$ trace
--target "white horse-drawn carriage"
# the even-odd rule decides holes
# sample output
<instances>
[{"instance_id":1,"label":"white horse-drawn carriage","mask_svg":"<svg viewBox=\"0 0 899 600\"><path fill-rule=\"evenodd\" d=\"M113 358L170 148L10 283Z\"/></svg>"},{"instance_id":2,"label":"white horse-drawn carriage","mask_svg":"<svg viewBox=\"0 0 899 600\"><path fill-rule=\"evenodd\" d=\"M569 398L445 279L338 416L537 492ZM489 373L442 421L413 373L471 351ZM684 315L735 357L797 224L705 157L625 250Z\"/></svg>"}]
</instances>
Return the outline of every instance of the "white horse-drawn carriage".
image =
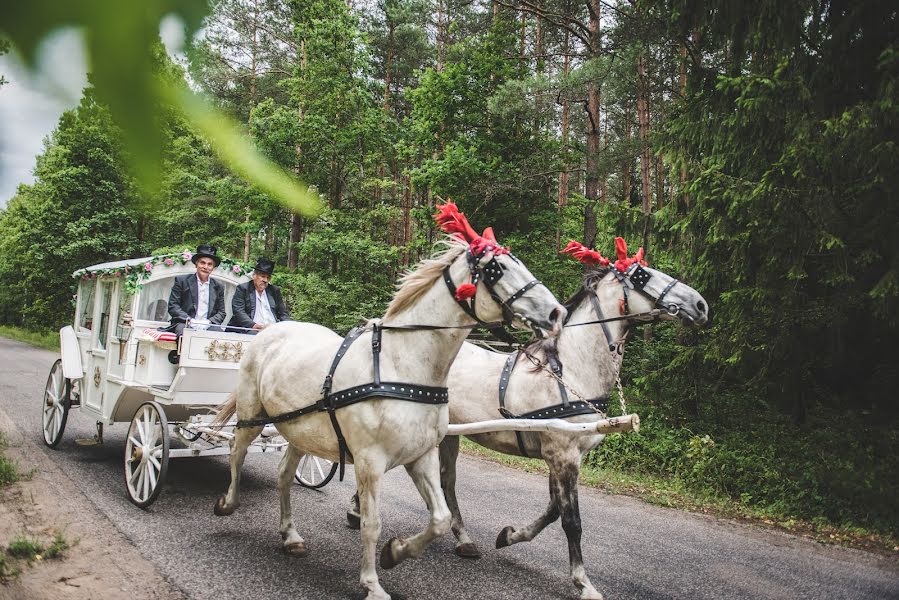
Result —
<instances>
[{"instance_id":1,"label":"white horse-drawn carriage","mask_svg":"<svg viewBox=\"0 0 899 600\"><path fill-rule=\"evenodd\" d=\"M233 425L213 428L208 425L216 408L235 389L240 358L255 336L230 331L186 328L180 340L180 354L174 334L159 331L168 324L167 303L175 276L195 272L189 253L103 263L75 271L78 280L74 323L60 330L61 357L53 364L47 381L42 408L43 440L52 448L61 441L70 412L76 410L97 422L96 441L102 441L104 427L117 423L130 423L124 451L124 466L127 495L139 507L149 506L161 492L170 458L228 454ZM331 478L337 465L307 454L297 472L297 481L308 487L321 487ZM236 286L249 279L243 266L227 259L210 275L223 284L228 315ZM281 452L287 444L270 426L252 444L250 452Z\"/></svg>"},{"instance_id":2,"label":"white horse-drawn carriage","mask_svg":"<svg viewBox=\"0 0 899 600\"><path fill-rule=\"evenodd\" d=\"M571 576L584 598L602 598L587 579L580 555L580 524L577 509L577 472L582 454L601 441L603 434L637 429L637 415L606 418L605 403L618 372L620 351L629 322L677 317L689 322L707 322L707 307L698 292L644 265L641 251L629 259L623 247L615 264L582 246L566 249L580 261L603 268L584 280L580 293L565 307L505 248L499 245L489 228L479 236L451 203L434 216L451 239L445 251L423 262L403 279L385 315L352 330L345 338L312 323L279 323L255 336L219 331L186 329L180 341L180 362L159 329L166 321L166 301L174 276L193 271L187 255L101 264L81 271L75 325L61 330L62 358L53 365L43 403L44 440L52 447L60 441L69 409L74 405L97 419L99 436L104 424L131 421L125 448L125 477L130 500L147 507L159 494L169 457L230 454L232 482L213 510L220 516L231 515L240 505L240 472L246 452L283 451L278 481L283 550L296 555L306 554L306 543L293 524L290 487L295 477L310 488L324 485L343 462L354 464L358 488L349 517L362 531L361 583L369 600L390 600L377 578L375 552L380 531L379 486L384 472L402 464L412 479L431 515L426 529L410 537L390 539L381 549L380 566L387 569L420 554L433 539L454 528L460 556L477 556L477 548L464 529L454 493L457 435L467 435L500 451L547 458L552 472L563 471L544 515L528 528L505 527L497 541L497 548L531 539L561 514L569 541ZM536 340L509 359L463 344L472 327L502 324L529 328ZM225 285L227 307L237 284L246 279L242 266L224 260L213 276ZM572 339L560 354L556 344L566 330ZM525 355L537 368L512 370ZM567 360L565 380L557 360ZM524 440L519 431L541 435ZM146 280L139 287L135 270ZM498 402L487 387L498 390ZM570 309L574 322L565 321Z\"/></svg>"}]
</instances>

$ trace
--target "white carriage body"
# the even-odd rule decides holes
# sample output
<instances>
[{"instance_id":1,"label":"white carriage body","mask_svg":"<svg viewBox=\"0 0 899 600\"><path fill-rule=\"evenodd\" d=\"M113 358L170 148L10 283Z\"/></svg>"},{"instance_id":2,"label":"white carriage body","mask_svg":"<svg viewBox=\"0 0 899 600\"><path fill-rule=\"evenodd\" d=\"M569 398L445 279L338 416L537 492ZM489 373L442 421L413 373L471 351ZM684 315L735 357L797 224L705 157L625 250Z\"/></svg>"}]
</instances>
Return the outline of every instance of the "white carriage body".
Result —
<instances>
[{"instance_id":1,"label":"white carriage body","mask_svg":"<svg viewBox=\"0 0 899 600\"><path fill-rule=\"evenodd\" d=\"M175 342L158 341L149 334L170 323L167 308L169 295L176 276L193 273L196 269L193 263L165 265L148 257L95 265L75 272L79 279L74 325L61 330L61 350L65 377L74 380L81 379L81 411L101 423L128 422L142 403L153 399L165 407L167 416L173 421L185 421L191 414L206 413L225 400L237 384L237 370L242 352L253 339L252 335L212 330L199 331L185 329L181 342L181 359L178 365L169 362L169 353L177 348ZM220 266L210 276L223 284L225 290L226 324L231 315L231 300L237 285L249 280L248 276ZM124 268L144 270L147 263L153 267L134 294L129 292L122 274Z\"/></svg>"}]
</instances>

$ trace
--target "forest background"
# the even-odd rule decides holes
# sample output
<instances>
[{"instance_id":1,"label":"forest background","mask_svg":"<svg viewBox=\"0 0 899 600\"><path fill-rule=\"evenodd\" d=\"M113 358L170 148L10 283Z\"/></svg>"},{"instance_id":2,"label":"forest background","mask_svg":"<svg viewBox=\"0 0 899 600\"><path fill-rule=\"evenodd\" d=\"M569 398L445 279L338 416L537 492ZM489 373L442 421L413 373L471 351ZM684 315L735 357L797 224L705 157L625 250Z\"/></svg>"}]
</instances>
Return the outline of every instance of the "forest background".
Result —
<instances>
[{"instance_id":1,"label":"forest background","mask_svg":"<svg viewBox=\"0 0 899 600\"><path fill-rule=\"evenodd\" d=\"M732 0L216 0L182 62L172 62L159 41L151 45L151 68L159 81L185 82L243 125L245 136L263 153L313 187L326 207L318 216L304 218L225 167L206 140L180 112L161 106L151 128L160 135L161 182L149 189L132 175L124 130L90 84L77 107L64 113L37 160L34 184L20 186L0 217L0 324L40 330L71 322L71 272L89 264L187 249L208 241L236 259L273 258L294 318L320 323L341 331L384 310L399 274L429 253L437 237L430 217L439 198L455 200L478 228L489 226L562 299L580 284L581 268L557 253L572 238L612 255L616 234L646 248L650 264L696 287L710 303L715 323L702 331L658 324L631 334L622 373L631 407L646 423L641 433L612 437L587 459L594 466L674 480L694 494L746 506L784 523L794 519L895 539L899 534L899 462L897 330L899 326L899 152L896 148L899 65L896 5L875 1L823 0L736 2Z\"/></svg>"}]
</instances>

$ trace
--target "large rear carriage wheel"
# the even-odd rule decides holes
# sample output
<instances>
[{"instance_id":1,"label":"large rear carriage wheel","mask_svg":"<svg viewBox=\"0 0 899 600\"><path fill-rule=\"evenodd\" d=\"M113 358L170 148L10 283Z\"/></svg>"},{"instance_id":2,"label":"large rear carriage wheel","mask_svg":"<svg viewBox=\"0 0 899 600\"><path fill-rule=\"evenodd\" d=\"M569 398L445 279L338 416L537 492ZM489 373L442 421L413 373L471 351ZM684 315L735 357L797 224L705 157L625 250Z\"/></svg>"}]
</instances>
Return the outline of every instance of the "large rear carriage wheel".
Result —
<instances>
[{"instance_id":1,"label":"large rear carriage wheel","mask_svg":"<svg viewBox=\"0 0 899 600\"><path fill-rule=\"evenodd\" d=\"M69 393L71 389L71 382L64 377L61 359L57 359L51 368L46 385L42 403L42 431L45 444L52 448L56 447L61 440L66 425L70 404Z\"/></svg>"},{"instance_id":2,"label":"large rear carriage wheel","mask_svg":"<svg viewBox=\"0 0 899 600\"><path fill-rule=\"evenodd\" d=\"M141 508L146 508L156 500L162 488L167 472L170 444L168 424L163 408L156 402L150 400L139 407L131 421L125 446L125 476L126 490L130 501Z\"/></svg>"},{"instance_id":3,"label":"large rear carriage wheel","mask_svg":"<svg viewBox=\"0 0 899 600\"><path fill-rule=\"evenodd\" d=\"M305 454L301 459L296 472L295 478L297 482L304 487L312 489L319 489L329 483L334 476L338 468L338 463L310 454Z\"/></svg>"}]
</instances>

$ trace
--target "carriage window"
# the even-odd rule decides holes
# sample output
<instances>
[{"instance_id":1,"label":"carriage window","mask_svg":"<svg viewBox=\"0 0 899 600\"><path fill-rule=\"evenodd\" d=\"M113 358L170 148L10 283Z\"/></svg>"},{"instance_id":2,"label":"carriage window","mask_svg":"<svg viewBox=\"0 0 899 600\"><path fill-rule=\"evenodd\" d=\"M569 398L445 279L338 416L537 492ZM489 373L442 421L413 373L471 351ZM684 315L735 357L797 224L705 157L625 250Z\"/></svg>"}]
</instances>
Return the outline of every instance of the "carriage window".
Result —
<instances>
[{"instance_id":1,"label":"carriage window","mask_svg":"<svg viewBox=\"0 0 899 600\"><path fill-rule=\"evenodd\" d=\"M168 301L171 290L174 283L174 278L164 278L145 284L141 289L137 318L143 320L165 322L169 321L168 307Z\"/></svg>"},{"instance_id":2,"label":"carriage window","mask_svg":"<svg viewBox=\"0 0 899 600\"><path fill-rule=\"evenodd\" d=\"M99 291L101 306L101 311L99 319L99 324L96 347L102 349L106 349L107 337L109 330L109 320L112 303L111 303L114 286L113 282L103 281L100 285Z\"/></svg>"},{"instance_id":3,"label":"carriage window","mask_svg":"<svg viewBox=\"0 0 899 600\"><path fill-rule=\"evenodd\" d=\"M93 329L94 296L96 280L92 279L82 279L79 292L80 308L80 313L77 320L78 331L82 333L88 333Z\"/></svg>"}]
</instances>

